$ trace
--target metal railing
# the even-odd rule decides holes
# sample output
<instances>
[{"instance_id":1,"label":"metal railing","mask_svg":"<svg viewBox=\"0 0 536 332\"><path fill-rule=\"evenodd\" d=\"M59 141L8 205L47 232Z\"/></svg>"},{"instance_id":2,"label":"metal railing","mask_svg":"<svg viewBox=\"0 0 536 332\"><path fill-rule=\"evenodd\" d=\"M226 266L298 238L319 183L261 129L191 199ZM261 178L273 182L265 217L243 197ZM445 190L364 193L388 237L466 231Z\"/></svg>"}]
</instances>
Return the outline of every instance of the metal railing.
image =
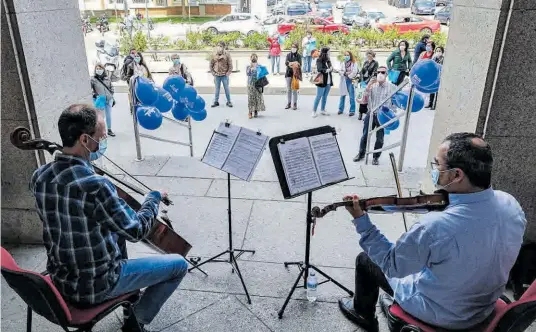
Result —
<instances>
[{"instance_id":1,"label":"metal railing","mask_svg":"<svg viewBox=\"0 0 536 332\"><path fill-rule=\"evenodd\" d=\"M190 151L190 157L194 157L193 146L193 139L192 132L191 117L187 115L187 119L183 121L176 120L167 116L163 115L163 119L188 129L188 143L184 142L175 140L166 139L142 133L139 132L139 128L138 123L135 106L136 106L136 98L134 93L135 77L132 77L130 82L129 91L129 99L130 107L133 119L134 131L135 142L136 146L136 161L140 161L144 160L141 150L141 146L140 137L141 137L182 146L188 146Z\"/></svg>"},{"instance_id":2,"label":"metal railing","mask_svg":"<svg viewBox=\"0 0 536 332\"><path fill-rule=\"evenodd\" d=\"M367 135L367 139L365 155L365 164L368 165L369 154L372 154L389 150L398 147L400 147L398 162L398 171L402 172L403 165L410 119L411 115L411 109L413 104L413 100L415 92L415 88L411 86L406 108L403 112L399 112L396 116L380 126L373 129L372 128L374 120L374 114L381 106L392 98L396 93L400 91L410 83L409 79L407 79L402 83L387 97L383 100L374 109L370 110ZM397 142L372 151L370 149L372 135L379 131L384 129L393 123L399 120L402 116L405 116L401 141Z\"/></svg>"}]
</instances>

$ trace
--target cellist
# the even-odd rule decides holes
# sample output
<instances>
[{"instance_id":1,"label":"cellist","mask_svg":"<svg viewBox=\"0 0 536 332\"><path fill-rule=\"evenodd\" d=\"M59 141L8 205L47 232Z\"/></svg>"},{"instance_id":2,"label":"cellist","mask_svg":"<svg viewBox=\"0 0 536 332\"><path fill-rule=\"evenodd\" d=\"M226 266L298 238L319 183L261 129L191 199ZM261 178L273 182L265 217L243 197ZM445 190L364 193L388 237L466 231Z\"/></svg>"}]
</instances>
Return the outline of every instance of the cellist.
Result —
<instances>
[{"instance_id":1,"label":"cellist","mask_svg":"<svg viewBox=\"0 0 536 332\"><path fill-rule=\"evenodd\" d=\"M182 256L176 254L158 255L136 259L127 259L124 241L137 242L147 235L157 215L160 202L167 197L167 193L155 191L148 193L139 211L135 212L118 196L115 186L109 179L96 174L90 162L96 160L105 152L106 128L103 116L90 105L74 104L63 111L57 123L63 146L63 154L57 154L54 161L37 169L31 179L30 188L35 197L37 211L43 224L43 238L47 253L47 269L55 285L66 300L76 306L91 306L133 291L147 287L134 309L135 317L125 318L122 331L146 331L144 325L149 324L157 314L162 306L178 286L187 272L188 264Z\"/></svg>"},{"instance_id":2,"label":"cellist","mask_svg":"<svg viewBox=\"0 0 536 332\"><path fill-rule=\"evenodd\" d=\"M339 306L346 317L369 331L378 331L378 322L374 312L381 287L385 292L379 297L380 305L385 313L394 300L410 315L430 325L451 330L478 331L490 321L496 302L505 289L509 274L522 244L526 221L525 214L516 199L507 193L491 189L491 176L493 160L490 145L480 137L471 133L457 133L447 136L440 146L431 165L431 176L436 187L448 191L449 204L444 211L427 213L393 244L373 224L368 214L361 210L357 196L346 196L344 200L354 200L353 206L347 207L353 219L363 251L356 259L354 298L344 298L339 301Z\"/></svg>"}]
</instances>

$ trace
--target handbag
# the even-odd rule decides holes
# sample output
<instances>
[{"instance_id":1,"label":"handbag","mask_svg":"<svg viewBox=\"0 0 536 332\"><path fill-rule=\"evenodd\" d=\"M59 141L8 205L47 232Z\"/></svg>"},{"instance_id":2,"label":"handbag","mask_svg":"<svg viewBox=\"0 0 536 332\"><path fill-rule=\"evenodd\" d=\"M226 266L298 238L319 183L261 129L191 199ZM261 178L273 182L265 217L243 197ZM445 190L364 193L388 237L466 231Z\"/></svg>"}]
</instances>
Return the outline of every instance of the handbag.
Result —
<instances>
[{"instance_id":1,"label":"handbag","mask_svg":"<svg viewBox=\"0 0 536 332\"><path fill-rule=\"evenodd\" d=\"M266 76L264 76L261 78L256 80L254 84L255 87L259 89L263 88L269 84L269 82Z\"/></svg>"},{"instance_id":2,"label":"handbag","mask_svg":"<svg viewBox=\"0 0 536 332\"><path fill-rule=\"evenodd\" d=\"M364 82L360 82L356 89L356 101L360 104L368 104L368 97L366 94L366 88L367 84Z\"/></svg>"},{"instance_id":3,"label":"handbag","mask_svg":"<svg viewBox=\"0 0 536 332\"><path fill-rule=\"evenodd\" d=\"M311 76L310 81L311 83L316 85L323 84L324 82L324 78L323 73L318 73L315 77Z\"/></svg>"},{"instance_id":4,"label":"handbag","mask_svg":"<svg viewBox=\"0 0 536 332\"><path fill-rule=\"evenodd\" d=\"M116 103L115 100L114 96L113 98L114 92L105 84L104 83L104 82L97 77L94 77L112 94L112 101L113 99L112 106L113 107L114 107Z\"/></svg>"},{"instance_id":5,"label":"handbag","mask_svg":"<svg viewBox=\"0 0 536 332\"><path fill-rule=\"evenodd\" d=\"M299 90L300 86L299 81L296 77L293 76L291 80L291 90L297 90L295 91Z\"/></svg>"},{"instance_id":6,"label":"handbag","mask_svg":"<svg viewBox=\"0 0 536 332\"><path fill-rule=\"evenodd\" d=\"M391 83L396 84L398 80L399 76L401 72L396 70L391 69L388 73L388 78Z\"/></svg>"}]
</instances>

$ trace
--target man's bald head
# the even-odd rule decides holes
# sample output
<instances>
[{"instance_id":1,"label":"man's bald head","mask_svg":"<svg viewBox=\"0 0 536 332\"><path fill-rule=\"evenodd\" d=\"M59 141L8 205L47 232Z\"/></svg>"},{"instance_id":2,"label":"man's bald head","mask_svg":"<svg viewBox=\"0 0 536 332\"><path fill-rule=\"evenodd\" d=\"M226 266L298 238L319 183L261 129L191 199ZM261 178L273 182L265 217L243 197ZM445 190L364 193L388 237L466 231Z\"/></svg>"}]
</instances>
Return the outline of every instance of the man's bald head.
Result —
<instances>
[{"instance_id":1,"label":"man's bald head","mask_svg":"<svg viewBox=\"0 0 536 332\"><path fill-rule=\"evenodd\" d=\"M90 105L82 104L73 104L63 111L58 121L58 127L63 146L68 148L74 146L79 139L81 135L86 134L93 136L97 130L97 126L99 121L99 116L95 108Z\"/></svg>"},{"instance_id":2,"label":"man's bald head","mask_svg":"<svg viewBox=\"0 0 536 332\"><path fill-rule=\"evenodd\" d=\"M491 176L493 160L491 148L488 143L479 136L473 133L454 133L445 138L441 147L445 151L444 162L449 168L458 168L463 171L472 185L485 189L491 185Z\"/></svg>"}]
</instances>

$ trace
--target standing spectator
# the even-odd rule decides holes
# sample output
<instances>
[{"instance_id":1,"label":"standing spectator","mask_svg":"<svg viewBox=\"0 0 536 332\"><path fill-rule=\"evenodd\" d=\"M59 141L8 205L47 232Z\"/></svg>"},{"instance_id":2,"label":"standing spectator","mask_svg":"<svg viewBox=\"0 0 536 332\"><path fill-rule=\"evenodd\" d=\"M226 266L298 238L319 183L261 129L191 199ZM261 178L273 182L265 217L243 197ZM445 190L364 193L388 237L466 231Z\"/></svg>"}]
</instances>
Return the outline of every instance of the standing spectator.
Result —
<instances>
[{"instance_id":1,"label":"standing spectator","mask_svg":"<svg viewBox=\"0 0 536 332\"><path fill-rule=\"evenodd\" d=\"M428 34L424 34L419 42L415 45L414 52L413 63L417 62L421 54L421 53L426 51L426 46L430 38L430 35Z\"/></svg>"},{"instance_id":2,"label":"standing spectator","mask_svg":"<svg viewBox=\"0 0 536 332\"><path fill-rule=\"evenodd\" d=\"M349 97L350 108L349 111L349 116L355 116L355 97L353 81L358 75L358 67L353 54L349 51L344 51L344 57L339 74L341 78L340 87L340 94L339 109L338 114L343 114L345 105L345 101L347 94Z\"/></svg>"},{"instance_id":3,"label":"standing spectator","mask_svg":"<svg viewBox=\"0 0 536 332\"><path fill-rule=\"evenodd\" d=\"M297 104L298 90L292 88L292 80L293 78L297 79L301 81L301 76L302 56L298 52L298 43L292 43L291 48L291 52L287 54L285 62L286 69L285 76L286 81L287 85L287 105L285 109L291 109L291 101L293 104L292 109L297 110Z\"/></svg>"},{"instance_id":4,"label":"standing spectator","mask_svg":"<svg viewBox=\"0 0 536 332\"><path fill-rule=\"evenodd\" d=\"M441 65L443 65L445 51L443 47L440 46L435 49L435 52L432 58L435 62ZM437 93L432 93L431 95L430 93L429 103L427 107L431 109L431 110L435 110L436 105L435 103L437 99Z\"/></svg>"},{"instance_id":5,"label":"standing spectator","mask_svg":"<svg viewBox=\"0 0 536 332\"><path fill-rule=\"evenodd\" d=\"M361 70L360 81L361 84L368 84L372 77L375 76L379 65L375 58L375 52L369 49L366 53L366 59ZM368 104L360 104L359 111L359 120L361 120L364 114L366 114L368 110Z\"/></svg>"},{"instance_id":6,"label":"standing spectator","mask_svg":"<svg viewBox=\"0 0 536 332\"><path fill-rule=\"evenodd\" d=\"M248 107L249 111L248 116L250 120L253 116L257 117L259 111L264 111L265 107L262 93L255 85L257 79L258 67L258 58L257 54L253 53L250 58L251 64L247 67L246 72L248 79L247 83L248 85Z\"/></svg>"},{"instance_id":7,"label":"standing spectator","mask_svg":"<svg viewBox=\"0 0 536 332\"><path fill-rule=\"evenodd\" d=\"M398 77L393 83L397 85L401 84L409 71L412 65L412 61L410 56L408 52L409 44L405 39L399 42L399 48L393 51L387 60L387 66L389 71L393 71L398 73Z\"/></svg>"},{"instance_id":8,"label":"standing spectator","mask_svg":"<svg viewBox=\"0 0 536 332\"><path fill-rule=\"evenodd\" d=\"M127 67L126 79L129 84L132 77L140 76L148 79L152 81L153 79L149 69L144 61L143 57L141 53L136 51L133 56L133 61L131 61Z\"/></svg>"},{"instance_id":9,"label":"standing spectator","mask_svg":"<svg viewBox=\"0 0 536 332\"><path fill-rule=\"evenodd\" d=\"M373 121L372 125L372 129L380 126L377 113L381 105L384 105L392 108L391 98L383 104L380 103L384 100L396 90L396 86L387 80L387 68L384 66L380 66L377 71L377 78L372 78L366 88L366 93L369 99L368 108L368 112L364 120L363 126L363 134L360 141L359 154L352 160L355 162L361 161L365 156L368 133L369 125L369 121ZM376 139L374 147L374 151L383 147L384 139L384 129L376 131ZM373 154L372 165L378 165L381 152L377 152Z\"/></svg>"},{"instance_id":10,"label":"standing spectator","mask_svg":"<svg viewBox=\"0 0 536 332\"><path fill-rule=\"evenodd\" d=\"M317 93L314 102L312 116L313 118L317 116L317 109L321 100L321 115L327 115L326 108L327 97L328 97L331 86L333 86L332 73L333 69L331 61L328 46L321 49L319 59L318 57L316 65L317 67L318 75L315 79L315 84L317 87ZM318 77L319 81L316 81Z\"/></svg>"},{"instance_id":11,"label":"standing spectator","mask_svg":"<svg viewBox=\"0 0 536 332\"><path fill-rule=\"evenodd\" d=\"M132 48L129 53L124 59L123 65L121 69L121 79L127 82L128 85L130 83L128 79L127 81L128 66L134 61L134 56L135 56L137 52L136 49Z\"/></svg>"},{"instance_id":12,"label":"standing spectator","mask_svg":"<svg viewBox=\"0 0 536 332\"><path fill-rule=\"evenodd\" d=\"M182 76L188 85L193 86L193 79L185 64L182 63L179 55L174 53L171 57L173 65L172 66L169 70L169 75L177 75Z\"/></svg>"},{"instance_id":13,"label":"standing spectator","mask_svg":"<svg viewBox=\"0 0 536 332\"><path fill-rule=\"evenodd\" d=\"M316 39L312 36L312 32L311 31L307 31L306 36L303 38L302 43L303 50L304 64L304 72L307 77L312 71L312 53L316 48Z\"/></svg>"},{"instance_id":14,"label":"standing spectator","mask_svg":"<svg viewBox=\"0 0 536 332\"><path fill-rule=\"evenodd\" d=\"M280 66L281 44L281 37L278 32L275 32L273 36L272 37L268 37L268 42L270 42L269 57L270 55L272 74L277 75L279 74L280 70Z\"/></svg>"},{"instance_id":15,"label":"standing spectator","mask_svg":"<svg viewBox=\"0 0 536 332\"><path fill-rule=\"evenodd\" d=\"M432 59L433 55L434 57L434 52L436 47L435 43L433 41L429 40L426 45L426 49L425 52L421 53L420 57L419 55L419 60L422 59Z\"/></svg>"},{"instance_id":16,"label":"standing spectator","mask_svg":"<svg viewBox=\"0 0 536 332\"><path fill-rule=\"evenodd\" d=\"M214 101L211 107L219 106L219 99L220 87L222 83L224 88L227 101L226 106L233 107L230 96L229 85L229 77L233 69L232 60L229 52L225 48L225 44L222 40L217 46L210 62L210 71L214 77L215 87L215 94Z\"/></svg>"},{"instance_id":17,"label":"standing spectator","mask_svg":"<svg viewBox=\"0 0 536 332\"><path fill-rule=\"evenodd\" d=\"M114 95L114 91L111 80L106 73L105 69L103 65L99 63L95 67L94 75L91 79L91 85L93 92L93 99L97 99L96 98L101 95L106 97L105 112L105 116L108 136L113 136L114 138L115 134L112 130L112 123L111 114L112 108L115 104Z\"/></svg>"}]
</instances>

